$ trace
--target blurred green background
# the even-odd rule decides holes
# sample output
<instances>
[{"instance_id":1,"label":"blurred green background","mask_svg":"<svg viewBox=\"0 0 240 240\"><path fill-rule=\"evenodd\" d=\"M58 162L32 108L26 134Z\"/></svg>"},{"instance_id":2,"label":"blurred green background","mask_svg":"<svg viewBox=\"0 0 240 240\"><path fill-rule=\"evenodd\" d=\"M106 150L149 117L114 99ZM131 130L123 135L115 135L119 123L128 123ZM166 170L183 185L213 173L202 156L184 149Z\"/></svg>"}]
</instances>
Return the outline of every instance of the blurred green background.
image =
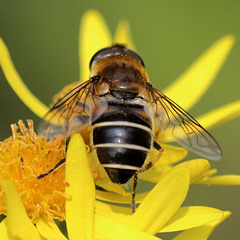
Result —
<instances>
[{"instance_id":1,"label":"blurred green background","mask_svg":"<svg viewBox=\"0 0 240 240\"><path fill-rule=\"evenodd\" d=\"M138 51L145 63L152 83L160 90L166 87L188 68L195 59L218 39L227 34L233 34L237 40L233 49L214 83L199 102L189 112L196 117L206 112L239 99L240 75L240 1L236 0L210 0L158 1L154 0L142 1L133 0L109 1L104 0L98 1L68 1L64 0L52 1L34 1L0 0L0 35L7 45L16 68L22 78L31 91L46 104L51 103L51 97L59 91L66 85L79 79L78 44L79 23L84 12L89 9L95 9L100 10L113 34L120 19L127 19L130 23L132 35ZM200 205L214 207L232 212L231 217L218 227L209 239L240 239L240 187L200 186L192 186L184 205ZM211 130L222 148L223 158L218 162L211 162L212 166L217 168L220 174L240 174L239 140L240 134L239 118ZM36 126L39 120L17 97L8 84L0 69L0 107L1 111L0 138L2 140L11 134L10 124L15 123L20 119L33 119ZM161 236L168 240L172 235L165 234ZM197 156L190 153L188 160Z\"/></svg>"}]
</instances>

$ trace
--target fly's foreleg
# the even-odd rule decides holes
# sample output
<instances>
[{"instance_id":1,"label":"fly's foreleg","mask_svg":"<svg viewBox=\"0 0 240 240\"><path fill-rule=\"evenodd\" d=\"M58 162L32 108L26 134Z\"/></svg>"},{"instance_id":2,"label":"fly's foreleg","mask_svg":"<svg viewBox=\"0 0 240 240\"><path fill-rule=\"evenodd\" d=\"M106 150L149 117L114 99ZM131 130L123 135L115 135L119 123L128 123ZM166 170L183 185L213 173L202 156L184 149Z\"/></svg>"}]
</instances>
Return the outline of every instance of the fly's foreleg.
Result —
<instances>
[{"instance_id":1,"label":"fly's foreleg","mask_svg":"<svg viewBox=\"0 0 240 240\"><path fill-rule=\"evenodd\" d=\"M61 160L54 166L54 167L45 173L38 176L36 176L37 181L38 180L47 176L53 172L57 171L58 169L64 165L65 165L66 160L65 158Z\"/></svg>"}]
</instances>

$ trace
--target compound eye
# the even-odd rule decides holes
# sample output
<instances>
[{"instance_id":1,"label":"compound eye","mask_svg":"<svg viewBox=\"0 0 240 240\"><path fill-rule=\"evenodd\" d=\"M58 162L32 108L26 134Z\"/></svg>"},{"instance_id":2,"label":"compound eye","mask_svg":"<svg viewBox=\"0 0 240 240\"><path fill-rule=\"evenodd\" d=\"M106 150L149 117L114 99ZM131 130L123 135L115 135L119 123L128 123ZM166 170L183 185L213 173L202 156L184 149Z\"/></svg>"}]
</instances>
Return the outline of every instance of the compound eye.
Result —
<instances>
[{"instance_id":1,"label":"compound eye","mask_svg":"<svg viewBox=\"0 0 240 240\"><path fill-rule=\"evenodd\" d=\"M108 48L104 48L100 50L94 54L90 61L89 68L91 69L92 66L94 62L96 62L103 58L108 56L108 55L110 56L111 51L112 47L106 47Z\"/></svg>"},{"instance_id":2,"label":"compound eye","mask_svg":"<svg viewBox=\"0 0 240 240\"><path fill-rule=\"evenodd\" d=\"M145 67L145 65L141 57L136 53L132 51L133 53L134 55L135 53L135 59L136 59L140 62L143 67Z\"/></svg>"},{"instance_id":3,"label":"compound eye","mask_svg":"<svg viewBox=\"0 0 240 240\"><path fill-rule=\"evenodd\" d=\"M104 48L100 50L96 53L93 56L91 60L89 66L91 70L92 65L102 59L107 57L114 56L122 55L124 56L128 56L137 60L143 67L145 66L143 61L141 57L135 52L127 48L123 45L119 44L116 44L111 47Z\"/></svg>"}]
</instances>

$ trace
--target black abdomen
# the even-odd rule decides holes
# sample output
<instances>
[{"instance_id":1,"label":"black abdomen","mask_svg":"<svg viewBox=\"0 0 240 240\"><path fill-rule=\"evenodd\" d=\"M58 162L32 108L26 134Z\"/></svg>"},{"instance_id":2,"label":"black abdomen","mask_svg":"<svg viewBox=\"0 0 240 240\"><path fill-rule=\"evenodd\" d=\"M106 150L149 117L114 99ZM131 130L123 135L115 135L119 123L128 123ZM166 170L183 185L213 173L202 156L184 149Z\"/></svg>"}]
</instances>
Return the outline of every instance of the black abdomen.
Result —
<instances>
[{"instance_id":1,"label":"black abdomen","mask_svg":"<svg viewBox=\"0 0 240 240\"><path fill-rule=\"evenodd\" d=\"M134 173L142 167L152 144L152 135L151 122L149 118L145 117L143 107L142 105L132 105L124 103L118 103L118 104L109 102L106 110L97 120L92 123L93 131L93 145L96 149L97 155L101 164L102 164L106 171L112 182L122 184L127 182L132 177Z\"/></svg>"}]
</instances>

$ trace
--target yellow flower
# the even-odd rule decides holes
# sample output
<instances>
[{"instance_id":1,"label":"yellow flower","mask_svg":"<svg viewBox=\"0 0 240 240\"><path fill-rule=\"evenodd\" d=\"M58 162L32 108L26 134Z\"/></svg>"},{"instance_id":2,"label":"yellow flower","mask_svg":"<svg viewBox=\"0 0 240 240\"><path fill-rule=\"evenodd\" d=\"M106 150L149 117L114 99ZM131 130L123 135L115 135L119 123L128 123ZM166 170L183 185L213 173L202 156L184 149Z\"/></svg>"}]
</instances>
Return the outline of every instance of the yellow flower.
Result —
<instances>
[{"instance_id":1,"label":"yellow flower","mask_svg":"<svg viewBox=\"0 0 240 240\"><path fill-rule=\"evenodd\" d=\"M84 142L78 134L71 137L67 154L65 182L63 178L64 168L60 169L51 175L38 181L34 177L44 172L47 167L51 168L50 163L54 165L54 161L61 160L62 156L58 154L56 145L62 150L63 139L53 140L53 162L49 160L47 156L40 158L40 153L32 152L29 147L26 155L36 153L35 158L27 158L34 161L28 163L27 167L30 173L26 176L27 182L32 181L31 188L21 188L19 178L23 171L21 162L18 155L14 155L15 159L11 157L17 176L12 178L11 174L2 178L9 179L14 184L15 188L6 179L2 184L7 210L7 216L0 225L0 239L66 239L60 232L52 219L65 217L58 204L66 196L66 221L69 239L128 239L160 239L153 236L159 232L168 232L183 231L174 239L202 239L206 239L218 224L228 217L230 213L207 207L181 207L189 188L189 184L217 184L240 185L240 176L229 176L211 177L217 170L210 170L210 165L208 161L203 159L194 160L175 165L187 155L187 149L177 148L169 145L161 144L165 151L159 162L150 170L141 174L140 178L157 184L150 193L137 194L136 199L140 205L135 213L131 216L129 208L116 206L94 200L95 198L109 202L130 203L131 196L120 186L110 183L105 176L96 177L96 183L102 187L113 192L107 192L95 190L92 174L88 162L91 156L87 156ZM225 60L234 42L234 36L225 36L211 47L173 84L163 91L187 110L195 104L213 81ZM100 14L95 11L87 11L83 17L80 29L80 47L81 79L87 80L89 74L88 69L89 60L96 51L103 47L111 45L112 40L106 25ZM8 51L3 41L0 38L0 63L7 80L21 100L36 114L41 117L47 112L48 108L32 95L20 78L13 65ZM208 129L240 115L240 100L215 110L199 118L201 123ZM120 42L127 43L129 47L134 48L129 33L129 27L127 22L120 22L113 42ZM58 190L59 198L52 201L52 205L47 206L49 198L52 198ZM38 210L38 201L39 195L34 194L39 191L41 195L43 207ZM43 141L40 145L45 152L47 143ZM166 136L161 136L160 141L170 141ZM24 202L24 198L32 203L32 207ZM61 213L51 211L53 205ZM39 168L37 164L39 159L44 160ZM55 99L59 98L64 93L60 93ZM155 156L154 151L148 158ZM26 146L24 141L20 149ZM33 134L33 129L26 132ZM26 194L32 190L33 195ZM61 190L66 187L65 193ZM6 213L4 206L2 212ZM42 185L42 190L37 186ZM98 39L92 36L96 36L96 30ZM191 91L187 90L191 85ZM36 223L36 229L32 223ZM96 168L97 172L102 170ZM34 137L40 141L38 137Z\"/></svg>"},{"instance_id":2,"label":"yellow flower","mask_svg":"<svg viewBox=\"0 0 240 240\"><path fill-rule=\"evenodd\" d=\"M95 187L90 168L88 164L85 144L79 133L72 136L69 144L66 163L66 181L68 184L62 183L66 188L66 221L68 232L68 236L70 240L79 239L109 239L113 240L122 239L160 239L153 236L158 232L164 232L179 231L189 229L181 234L188 234L188 231L195 231L196 233L208 236L219 223L229 216L230 212L223 212L214 208L200 207L180 207L186 196L188 191L190 178L189 170L185 167L180 167L172 171L161 180L141 203L136 213L130 215L129 208L115 206L100 202L95 200ZM21 200L19 195L15 189L9 181L5 180L2 183L5 196L7 209L7 216L0 225L0 236L2 240L9 239L66 239L59 230L54 222L44 217L45 212L39 214L35 227L30 220L28 212L28 206L24 206ZM52 185L59 180L57 173L51 178L52 182L46 180L45 184ZM202 227L206 227L208 231L201 231ZM29 167L34 168L34 164L29 163ZM185 239L179 235L177 239ZM64 169L59 169L61 175ZM31 176L24 181L29 181ZM31 193L35 196L35 190ZM16 186L16 181L12 183ZM57 200L54 205L58 205Z\"/></svg>"}]
</instances>

